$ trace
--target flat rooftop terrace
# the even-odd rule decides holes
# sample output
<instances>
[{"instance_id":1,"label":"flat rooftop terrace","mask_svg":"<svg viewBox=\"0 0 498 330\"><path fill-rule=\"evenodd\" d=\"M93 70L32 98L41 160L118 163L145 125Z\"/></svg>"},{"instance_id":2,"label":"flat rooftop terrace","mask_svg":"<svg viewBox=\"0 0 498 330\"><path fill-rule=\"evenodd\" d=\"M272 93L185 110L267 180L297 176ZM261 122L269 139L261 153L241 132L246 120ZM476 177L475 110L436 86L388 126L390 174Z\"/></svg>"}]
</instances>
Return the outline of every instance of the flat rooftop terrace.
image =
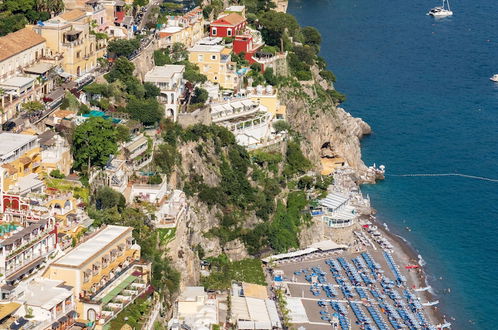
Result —
<instances>
[{"instance_id":1,"label":"flat rooftop terrace","mask_svg":"<svg viewBox=\"0 0 498 330\"><path fill-rule=\"evenodd\" d=\"M94 236L85 242L79 245L54 263L54 266L78 267L99 253L108 245L120 237L125 233L133 229L130 227L108 225Z\"/></svg>"}]
</instances>

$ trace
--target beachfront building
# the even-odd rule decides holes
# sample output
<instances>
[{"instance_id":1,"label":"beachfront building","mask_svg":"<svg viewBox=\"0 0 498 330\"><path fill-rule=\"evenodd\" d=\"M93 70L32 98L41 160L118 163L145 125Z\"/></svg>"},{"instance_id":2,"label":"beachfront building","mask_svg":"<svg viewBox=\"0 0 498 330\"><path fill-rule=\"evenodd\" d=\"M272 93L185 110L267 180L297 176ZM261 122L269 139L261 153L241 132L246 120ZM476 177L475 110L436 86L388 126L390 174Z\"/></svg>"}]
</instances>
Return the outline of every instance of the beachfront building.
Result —
<instances>
[{"instance_id":1,"label":"beachfront building","mask_svg":"<svg viewBox=\"0 0 498 330\"><path fill-rule=\"evenodd\" d=\"M235 71L236 63L231 61L231 50L221 45L212 45L198 44L189 49L189 61L199 66L200 72L205 75L206 75L209 81L219 84L221 88L228 89L235 89L237 85L237 76Z\"/></svg>"},{"instance_id":2,"label":"beachfront building","mask_svg":"<svg viewBox=\"0 0 498 330\"><path fill-rule=\"evenodd\" d=\"M247 21L244 17L237 13L233 12L232 13L221 16L218 19L211 23L209 29L211 37L233 37L242 33L247 25Z\"/></svg>"},{"instance_id":3,"label":"beachfront building","mask_svg":"<svg viewBox=\"0 0 498 330\"><path fill-rule=\"evenodd\" d=\"M22 194L41 189L40 183L37 179L38 174L41 173L41 153L37 135L6 133L0 133L0 165L4 170L0 180L4 191L14 191Z\"/></svg>"},{"instance_id":4,"label":"beachfront building","mask_svg":"<svg viewBox=\"0 0 498 330\"><path fill-rule=\"evenodd\" d=\"M219 304L218 300L214 294L209 294L205 292L204 287L186 287L179 296L176 302L175 314L169 322L168 327L171 329L185 329L186 326L190 329L210 329L212 325L215 325L219 323Z\"/></svg>"},{"instance_id":5,"label":"beachfront building","mask_svg":"<svg viewBox=\"0 0 498 330\"><path fill-rule=\"evenodd\" d=\"M70 77L80 77L89 72L97 66L97 58L103 57L106 52L106 39L101 39L97 40L95 35L90 33L91 16L87 16L85 10L75 9L63 13L45 22L33 26L33 30L46 40L48 53L53 56L61 56L62 60L61 65L66 75Z\"/></svg>"},{"instance_id":6,"label":"beachfront building","mask_svg":"<svg viewBox=\"0 0 498 330\"><path fill-rule=\"evenodd\" d=\"M45 39L29 28L24 28L0 38L0 104L3 110L0 116L0 123L4 123L13 118L17 112L22 111L22 104L29 101L40 100L54 88L53 76L50 73L55 64L44 61L47 56L47 44Z\"/></svg>"},{"instance_id":7,"label":"beachfront building","mask_svg":"<svg viewBox=\"0 0 498 330\"><path fill-rule=\"evenodd\" d=\"M165 116L170 118L175 122L177 119L181 100L184 94L184 88L183 75L185 71L185 65L165 65L163 66L155 66L151 71L147 72L144 78L144 82L148 82L153 84L160 89L161 93L158 99L165 109Z\"/></svg>"},{"instance_id":8,"label":"beachfront building","mask_svg":"<svg viewBox=\"0 0 498 330\"><path fill-rule=\"evenodd\" d=\"M333 191L328 193L326 198L319 200L319 206L311 210L311 215L319 217L324 224L330 228L343 228L352 226L358 216L355 207L351 205L351 196L338 192Z\"/></svg>"},{"instance_id":9,"label":"beachfront building","mask_svg":"<svg viewBox=\"0 0 498 330\"><path fill-rule=\"evenodd\" d=\"M96 322L97 328L101 328L107 323L125 307L148 289L150 273L150 263L146 263L140 260L140 246L134 243L131 227L113 226L109 225L90 236L87 240L50 265L45 275L49 279L65 281L67 285L71 286L76 300L76 310L81 318Z\"/></svg>"},{"instance_id":10,"label":"beachfront building","mask_svg":"<svg viewBox=\"0 0 498 330\"><path fill-rule=\"evenodd\" d=\"M22 225L11 223L3 223L0 227L0 274L1 272L0 281L4 285L0 287L0 296L2 300L11 300L17 297L22 292L22 288L18 288L17 285L22 279L27 277L36 272L46 262L48 257L55 251L57 242L56 238L57 232L55 218L47 217L37 221L29 221Z\"/></svg>"},{"instance_id":11,"label":"beachfront building","mask_svg":"<svg viewBox=\"0 0 498 330\"><path fill-rule=\"evenodd\" d=\"M170 48L175 43L181 43L188 47L193 47L197 42L203 38L204 32L204 23L205 23L201 7L197 7L183 15L173 16L169 16L168 19L167 24L161 27L158 32L159 46L162 48Z\"/></svg>"},{"instance_id":12,"label":"beachfront building","mask_svg":"<svg viewBox=\"0 0 498 330\"><path fill-rule=\"evenodd\" d=\"M281 329L283 328L279 317L276 304L274 300L269 299L267 288L266 286L241 282L243 283L232 283L231 304L232 315L231 313L232 322L237 325L237 329Z\"/></svg>"}]
</instances>

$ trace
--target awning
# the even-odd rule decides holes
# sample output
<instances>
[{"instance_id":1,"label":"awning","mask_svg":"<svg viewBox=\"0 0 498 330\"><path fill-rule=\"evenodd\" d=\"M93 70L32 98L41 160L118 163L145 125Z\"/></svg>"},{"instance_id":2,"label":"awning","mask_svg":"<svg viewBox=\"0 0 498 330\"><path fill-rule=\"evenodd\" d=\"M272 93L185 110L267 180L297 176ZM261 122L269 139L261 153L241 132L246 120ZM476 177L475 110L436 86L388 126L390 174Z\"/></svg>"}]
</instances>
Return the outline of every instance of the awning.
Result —
<instances>
[{"instance_id":1,"label":"awning","mask_svg":"<svg viewBox=\"0 0 498 330\"><path fill-rule=\"evenodd\" d=\"M66 316L62 316L58 321L58 322L63 323L67 321L68 319L68 317Z\"/></svg>"},{"instance_id":2,"label":"awning","mask_svg":"<svg viewBox=\"0 0 498 330\"><path fill-rule=\"evenodd\" d=\"M40 265L44 262L44 258L42 257L38 257L33 261L25 266L14 273L8 276L6 279L7 282L12 282L20 278L26 274L30 272L35 268Z\"/></svg>"},{"instance_id":3,"label":"awning","mask_svg":"<svg viewBox=\"0 0 498 330\"><path fill-rule=\"evenodd\" d=\"M24 325L28 323L28 320L24 319L26 318L21 317L10 325L10 329L13 330L17 330L23 328Z\"/></svg>"},{"instance_id":4,"label":"awning","mask_svg":"<svg viewBox=\"0 0 498 330\"><path fill-rule=\"evenodd\" d=\"M112 290L106 295L101 299L101 304L106 304L112 300L115 297L129 285L134 282L137 278L136 276L128 276L125 280Z\"/></svg>"},{"instance_id":5,"label":"awning","mask_svg":"<svg viewBox=\"0 0 498 330\"><path fill-rule=\"evenodd\" d=\"M13 302L9 302L11 303L4 304L0 304L0 320L5 318L15 312L21 305L21 304Z\"/></svg>"},{"instance_id":6,"label":"awning","mask_svg":"<svg viewBox=\"0 0 498 330\"><path fill-rule=\"evenodd\" d=\"M40 74L38 75L44 74L54 67L54 65L49 63L39 62L41 63L37 63L23 70L27 73L29 73Z\"/></svg>"},{"instance_id":7,"label":"awning","mask_svg":"<svg viewBox=\"0 0 498 330\"><path fill-rule=\"evenodd\" d=\"M53 328L51 329L57 329L60 325L60 323L56 321L56 322L53 323L51 327Z\"/></svg>"}]
</instances>

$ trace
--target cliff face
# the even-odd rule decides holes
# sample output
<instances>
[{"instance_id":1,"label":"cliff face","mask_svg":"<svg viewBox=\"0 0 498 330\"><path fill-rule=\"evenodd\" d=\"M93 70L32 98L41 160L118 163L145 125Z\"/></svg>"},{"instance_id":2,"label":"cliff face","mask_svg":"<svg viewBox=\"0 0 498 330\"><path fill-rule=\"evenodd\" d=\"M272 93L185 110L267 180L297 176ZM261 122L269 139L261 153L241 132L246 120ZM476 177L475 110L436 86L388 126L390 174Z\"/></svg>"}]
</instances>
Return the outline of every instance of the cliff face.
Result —
<instances>
[{"instance_id":1,"label":"cliff face","mask_svg":"<svg viewBox=\"0 0 498 330\"><path fill-rule=\"evenodd\" d=\"M222 247L218 238L211 235L206 235L209 231L219 225L219 215L221 211L215 206L209 207L195 197L188 199L188 210L184 220L177 224L175 239L167 246L168 254L173 260L176 268L181 274L181 286L197 284L200 278L200 260L196 251L197 246L201 246L206 257L215 256L225 253L233 260L239 260L249 256L242 242L235 240ZM217 166L220 160L211 143L205 142L189 142L178 148L182 161L177 170L171 178L170 184L181 189L185 180L183 173L188 174L194 173L202 177L205 184L211 186L219 185L220 180ZM249 225L258 219L247 218L245 225ZM202 153L198 152L202 146Z\"/></svg>"},{"instance_id":2,"label":"cliff face","mask_svg":"<svg viewBox=\"0 0 498 330\"><path fill-rule=\"evenodd\" d=\"M360 140L363 135L370 134L371 130L370 126L361 119L353 117L343 109L334 105L332 101L328 100L323 100L318 104L317 100L319 97L314 86L308 86L304 85L297 90L291 87L281 89L281 100L287 107L287 120L293 129L299 133L303 138L302 148L305 155L315 164L316 169L320 169L320 160L323 146L333 149L338 156L344 158L351 167L361 172L367 169L361 158Z\"/></svg>"}]
</instances>

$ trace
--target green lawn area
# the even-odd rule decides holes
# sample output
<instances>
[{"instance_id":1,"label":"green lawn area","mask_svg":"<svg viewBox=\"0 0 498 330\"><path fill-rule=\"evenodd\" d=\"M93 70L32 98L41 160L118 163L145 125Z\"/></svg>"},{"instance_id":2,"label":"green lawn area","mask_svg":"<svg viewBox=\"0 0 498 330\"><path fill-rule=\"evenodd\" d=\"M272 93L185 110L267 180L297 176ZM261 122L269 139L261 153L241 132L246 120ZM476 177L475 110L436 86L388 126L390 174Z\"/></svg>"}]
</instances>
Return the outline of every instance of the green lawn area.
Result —
<instances>
[{"instance_id":1,"label":"green lawn area","mask_svg":"<svg viewBox=\"0 0 498 330\"><path fill-rule=\"evenodd\" d=\"M172 241L175 237L176 232L176 228L159 228L161 229L157 229L157 230L159 237L159 241L161 245L161 246L165 246Z\"/></svg>"},{"instance_id":2,"label":"green lawn area","mask_svg":"<svg viewBox=\"0 0 498 330\"><path fill-rule=\"evenodd\" d=\"M78 182L71 181L63 179L58 179L47 176L45 180L47 187L57 189L64 192L72 191L75 198L81 198L85 203L89 203L89 190Z\"/></svg>"},{"instance_id":3,"label":"green lawn area","mask_svg":"<svg viewBox=\"0 0 498 330\"><path fill-rule=\"evenodd\" d=\"M228 288L232 281L238 281L264 285L266 285L266 283L261 261L257 259L244 259L240 261L231 262L224 256L222 255L215 258L208 259L211 263L211 273L209 276L202 278L202 284L207 288L216 290Z\"/></svg>"}]
</instances>

